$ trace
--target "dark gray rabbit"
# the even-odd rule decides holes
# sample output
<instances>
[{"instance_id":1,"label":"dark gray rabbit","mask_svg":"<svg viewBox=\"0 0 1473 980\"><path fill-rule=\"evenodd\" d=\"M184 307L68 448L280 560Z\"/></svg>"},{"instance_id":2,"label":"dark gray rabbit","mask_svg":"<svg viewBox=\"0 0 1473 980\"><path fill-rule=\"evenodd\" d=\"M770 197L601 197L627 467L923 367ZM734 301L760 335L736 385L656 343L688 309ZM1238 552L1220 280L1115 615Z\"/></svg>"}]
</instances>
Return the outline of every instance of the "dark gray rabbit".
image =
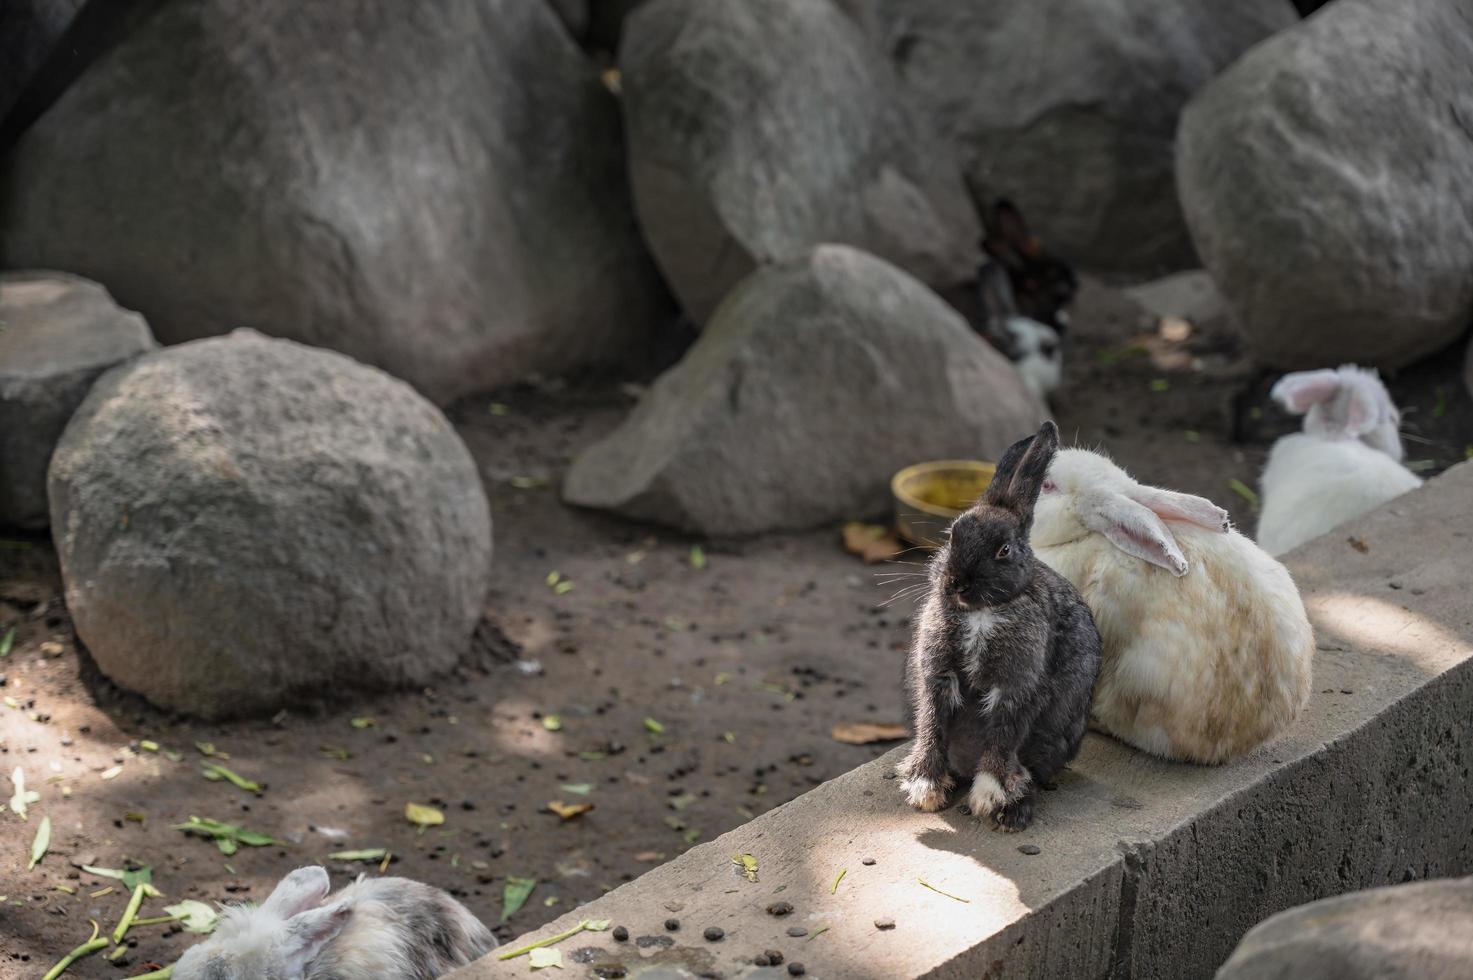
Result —
<instances>
[{"instance_id":1,"label":"dark gray rabbit","mask_svg":"<svg viewBox=\"0 0 1473 980\"><path fill-rule=\"evenodd\" d=\"M1036 434L1011 445L998 464L994 480L977 504L954 520L948 540L930 562L930 592L916 625L906 672L914 744L901 769L901 788L910 804L926 812L942 808L958 774L973 778L968 801L973 814L1007 831L1023 830L1032 819L1038 787L1051 787L1053 779L1077 753L1086 728L1092 691L1101 661L1101 641L1090 610L1072 585L1035 557L1028 543L1034 508L1058 445L1058 428L1050 420Z\"/></svg>"}]
</instances>

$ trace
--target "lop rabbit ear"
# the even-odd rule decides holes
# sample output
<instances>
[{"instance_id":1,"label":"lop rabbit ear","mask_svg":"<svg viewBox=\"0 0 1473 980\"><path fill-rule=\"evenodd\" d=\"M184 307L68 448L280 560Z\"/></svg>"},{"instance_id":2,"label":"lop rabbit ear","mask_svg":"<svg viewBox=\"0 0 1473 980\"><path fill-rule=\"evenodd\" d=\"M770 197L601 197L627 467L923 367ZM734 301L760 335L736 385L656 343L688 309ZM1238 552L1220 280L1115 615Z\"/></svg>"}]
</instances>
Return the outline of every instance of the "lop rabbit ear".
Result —
<instances>
[{"instance_id":1,"label":"lop rabbit ear","mask_svg":"<svg viewBox=\"0 0 1473 980\"><path fill-rule=\"evenodd\" d=\"M1230 516L1227 511L1205 498L1149 486L1142 485L1127 494L1131 499L1147 508L1162 520L1185 522L1218 532L1227 532L1231 526Z\"/></svg>"},{"instance_id":2,"label":"lop rabbit ear","mask_svg":"<svg viewBox=\"0 0 1473 980\"><path fill-rule=\"evenodd\" d=\"M1189 565L1166 526L1150 509L1122 494L1109 493L1096 496L1080 513L1084 525L1103 535L1116 547L1126 553L1156 565L1179 577L1188 573Z\"/></svg>"},{"instance_id":3,"label":"lop rabbit ear","mask_svg":"<svg viewBox=\"0 0 1473 980\"><path fill-rule=\"evenodd\" d=\"M1270 396L1287 411L1296 414L1305 414L1312 406L1331 401L1339 392L1343 380L1336 371L1324 369L1313 371L1300 372L1284 375L1271 389Z\"/></svg>"},{"instance_id":4,"label":"lop rabbit ear","mask_svg":"<svg viewBox=\"0 0 1473 980\"><path fill-rule=\"evenodd\" d=\"M318 957L327 945L341 933L353 910L346 902L336 902L330 905L302 912L290 919L281 950L287 969L287 976L304 976L308 968Z\"/></svg>"},{"instance_id":5,"label":"lop rabbit ear","mask_svg":"<svg viewBox=\"0 0 1473 980\"><path fill-rule=\"evenodd\" d=\"M261 910L284 920L290 919L309 909L317 907L327 895L330 889L328 873L320 866L306 866L295 870L283 878L262 905Z\"/></svg>"},{"instance_id":6,"label":"lop rabbit ear","mask_svg":"<svg viewBox=\"0 0 1473 980\"><path fill-rule=\"evenodd\" d=\"M1049 467L1058 449L1059 434L1056 424L1050 420L1044 422L1038 433L1014 443L998 462L992 482L982 497L983 502L1010 510L1019 515L1030 518Z\"/></svg>"}]
</instances>

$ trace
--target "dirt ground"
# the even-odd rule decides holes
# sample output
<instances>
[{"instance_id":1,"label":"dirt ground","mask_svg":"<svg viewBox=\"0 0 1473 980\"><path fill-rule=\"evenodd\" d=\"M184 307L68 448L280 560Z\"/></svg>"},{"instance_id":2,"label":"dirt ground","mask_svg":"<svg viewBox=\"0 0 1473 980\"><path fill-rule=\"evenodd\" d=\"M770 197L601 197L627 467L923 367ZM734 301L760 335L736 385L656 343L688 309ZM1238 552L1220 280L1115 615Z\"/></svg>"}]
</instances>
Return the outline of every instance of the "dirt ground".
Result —
<instances>
[{"instance_id":1,"label":"dirt ground","mask_svg":"<svg viewBox=\"0 0 1473 980\"><path fill-rule=\"evenodd\" d=\"M901 721L898 679L911 609L883 603L898 587L885 574L912 566L867 567L840 550L838 528L737 542L699 541L563 507L554 490L571 455L616 425L634 399L628 383L528 386L465 402L452 413L479 463L492 500L497 550L493 589L475 662L426 692L330 701L255 723L201 726L157 711L100 678L78 647L61 598L54 554L45 537L0 542L0 636L17 626L13 649L0 663L0 773L20 768L40 796L27 821L0 814L0 977L36 977L90 934L89 918L111 929L128 898L118 882L79 868L148 866L165 898L145 903L145 916L182 897L212 902L258 900L292 867L323 861L339 885L379 865L328 858L347 849L388 849L393 872L446 887L491 925L501 922L503 889L511 876L538 880L527 905L496 929L504 939L526 930L882 752L887 745L850 746L829 736L838 721ZM1184 344L1139 343L1156 323L1114 290L1091 284L1076 305L1066 382L1054 405L1066 438L1104 447L1143 479L1213 497L1251 532L1253 508L1229 481L1254 486L1270 440L1295 424L1265 406L1269 378L1246 367L1225 324L1201 324ZM1463 458L1473 440L1473 407L1456 378L1457 356L1451 352L1403 374L1392 386L1407 411L1408 457L1431 473ZM67 974L82 977L131 976L173 961L193 938L168 925L137 928L120 960L91 957ZM170 829L193 815L238 824L286 842L224 856L208 841ZM266 785L259 795L202 778L198 743L211 743L230 769ZM418 832L403 816L409 801L442 809L445 825ZM53 821L50 853L28 873L28 853L40 817ZM546 808L550 800L595 807L566 821ZM548 586L553 571L572 589Z\"/></svg>"}]
</instances>

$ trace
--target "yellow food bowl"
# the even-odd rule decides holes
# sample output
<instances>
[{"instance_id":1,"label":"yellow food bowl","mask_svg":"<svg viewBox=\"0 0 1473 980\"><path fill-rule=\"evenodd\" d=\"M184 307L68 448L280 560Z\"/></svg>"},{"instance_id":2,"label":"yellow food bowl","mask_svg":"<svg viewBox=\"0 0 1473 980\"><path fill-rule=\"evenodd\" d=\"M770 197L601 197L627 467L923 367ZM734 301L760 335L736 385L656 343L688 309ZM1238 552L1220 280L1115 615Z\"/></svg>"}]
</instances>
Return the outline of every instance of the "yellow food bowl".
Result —
<instances>
[{"instance_id":1,"label":"yellow food bowl","mask_svg":"<svg viewBox=\"0 0 1473 980\"><path fill-rule=\"evenodd\" d=\"M976 501L989 485L995 472L994 463L965 460L945 460L916 464L901 470L892 478L891 487L894 500L897 527L901 536L916 545L933 548L940 547L948 524Z\"/></svg>"}]
</instances>

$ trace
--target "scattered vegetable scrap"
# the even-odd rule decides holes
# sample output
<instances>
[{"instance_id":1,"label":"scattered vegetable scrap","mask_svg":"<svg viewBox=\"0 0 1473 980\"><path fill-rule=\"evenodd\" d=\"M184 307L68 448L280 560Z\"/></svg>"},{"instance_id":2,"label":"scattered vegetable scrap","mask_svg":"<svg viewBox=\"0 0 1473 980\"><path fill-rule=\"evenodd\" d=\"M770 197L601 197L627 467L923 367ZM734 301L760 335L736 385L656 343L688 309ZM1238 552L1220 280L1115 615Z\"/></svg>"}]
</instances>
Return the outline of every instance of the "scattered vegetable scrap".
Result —
<instances>
[{"instance_id":1,"label":"scattered vegetable scrap","mask_svg":"<svg viewBox=\"0 0 1473 980\"><path fill-rule=\"evenodd\" d=\"M8 803L10 809L23 820L28 820L28 804L39 802L41 796L35 791L27 790L24 771L21 767L16 767L11 776L11 780L14 791Z\"/></svg>"},{"instance_id":2,"label":"scattered vegetable scrap","mask_svg":"<svg viewBox=\"0 0 1473 980\"><path fill-rule=\"evenodd\" d=\"M388 856L388 850L381 848L350 850L336 852L326 855L329 860L349 862L363 861L368 862L377 862Z\"/></svg>"},{"instance_id":3,"label":"scattered vegetable scrap","mask_svg":"<svg viewBox=\"0 0 1473 980\"><path fill-rule=\"evenodd\" d=\"M936 893L959 902L970 904L970 900L944 891L927 882L923 879L917 878L918 883L924 887Z\"/></svg>"},{"instance_id":4,"label":"scattered vegetable scrap","mask_svg":"<svg viewBox=\"0 0 1473 980\"><path fill-rule=\"evenodd\" d=\"M17 634L17 628L13 626L2 636L0 636L0 657L8 656L13 646L14 641Z\"/></svg>"},{"instance_id":5,"label":"scattered vegetable scrap","mask_svg":"<svg viewBox=\"0 0 1473 980\"><path fill-rule=\"evenodd\" d=\"M754 855L747 853L732 855L731 862L738 867L747 880L754 883L758 882L758 860Z\"/></svg>"},{"instance_id":6,"label":"scattered vegetable scrap","mask_svg":"<svg viewBox=\"0 0 1473 980\"><path fill-rule=\"evenodd\" d=\"M609 929L611 920L597 920L585 919L566 931L514 948L497 953L497 960L506 960L529 954L536 950L551 946L585 931L603 932ZM521 881L524 879L510 879L510 881Z\"/></svg>"},{"instance_id":7,"label":"scattered vegetable scrap","mask_svg":"<svg viewBox=\"0 0 1473 980\"><path fill-rule=\"evenodd\" d=\"M666 729L662 723L651 717L644 717L643 724L646 730L650 733L656 735L664 734Z\"/></svg>"},{"instance_id":8,"label":"scattered vegetable scrap","mask_svg":"<svg viewBox=\"0 0 1473 980\"><path fill-rule=\"evenodd\" d=\"M353 728L361 730L377 726L376 720L371 717L355 717L350 720L350 724Z\"/></svg>"},{"instance_id":9,"label":"scattered vegetable scrap","mask_svg":"<svg viewBox=\"0 0 1473 980\"><path fill-rule=\"evenodd\" d=\"M535 970L550 967L562 969L563 965L561 950L549 947L538 947L530 951L529 960L531 968Z\"/></svg>"},{"instance_id":10,"label":"scattered vegetable scrap","mask_svg":"<svg viewBox=\"0 0 1473 980\"><path fill-rule=\"evenodd\" d=\"M180 922L188 933L207 934L213 932L218 920L218 912L205 903L189 898L173 905L165 906L164 911L173 919Z\"/></svg>"},{"instance_id":11,"label":"scattered vegetable scrap","mask_svg":"<svg viewBox=\"0 0 1473 980\"><path fill-rule=\"evenodd\" d=\"M239 846L244 845L252 847L277 846L289 846L286 841L281 841L266 835L247 830L237 825L232 825L206 818L190 816L187 823L176 825L172 829L212 839L222 854L229 856L237 852Z\"/></svg>"},{"instance_id":12,"label":"scattered vegetable scrap","mask_svg":"<svg viewBox=\"0 0 1473 980\"><path fill-rule=\"evenodd\" d=\"M570 820L594 809L594 803L567 804L560 800L554 800L546 804L546 808L557 815L563 820Z\"/></svg>"},{"instance_id":13,"label":"scattered vegetable scrap","mask_svg":"<svg viewBox=\"0 0 1473 980\"><path fill-rule=\"evenodd\" d=\"M845 868L840 871L835 879L831 888L831 895L836 894L838 886L847 874L847 868Z\"/></svg>"},{"instance_id":14,"label":"scattered vegetable scrap","mask_svg":"<svg viewBox=\"0 0 1473 980\"><path fill-rule=\"evenodd\" d=\"M868 564L880 563L896 557L905 549L894 530L881 525L869 524L861 522L848 522L842 528L843 547L850 553L862 558Z\"/></svg>"},{"instance_id":15,"label":"scattered vegetable scrap","mask_svg":"<svg viewBox=\"0 0 1473 980\"><path fill-rule=\"evenodd\" d=\"M549 731L561 731L563 727L563 722L561 716L557 714L546 714L542 720L542 727Z\"/></svg>"},{"instance_id":16,"label":"scattered vegetable scrap","mask_svg":"<svg viewBox=\"0 0 1473 980\"><path fill-rule=\"evenodd\" d=\"M109 945L108 939L100 937L100 927L95 920L90 920L93 927L92 939L74 949L65 956L43 976L42 980L54 980L63 975L73 963L102 949Z\"/></svg>"},{"instance_id":17,"label":"scattered vegetable scrap","mask_svg":"<svg viewBox=\"0 0 1473 980\"><path fill-rule=\"evenodd\" d=\"M404 815L407 821L419 827L423 830L429 827L442 825L445 821L444 813L430 806L410 802L405 805Z\"/></svg>"},{"instance_id":18,"label":"scattered vegetable scrap","mask_svg":"<svg viewBox=\"0 0 1473 980\"><path fill-rule=\"evenodd\" d=\"M239 775L228 768L217 763L207 762L200 773L208 780L215 781L227 781L238 788L248 792L259 794L264 791L260 784Z\"/></svg>"},{"instance_id":19,"label":"scattered vegetable scrap","mask_svg":"<svg viewBox=\"0 0 1473 980\"><path fill-rule=\"evenodd\" d=\"M43 816L40 822L31 848L29 862L27 870L33 870L46 854L49 848L51 833L51 824L49 816Z\"/></svg>"},{"instance_id":20,"label":"scattered vegetable scrap","mask_svg":"<svg viewBox=\"0 0 1473 980\"><path fill-rule=\"evenodd\" d=\"M578 784L561 784L560 789L567 793L586 796L590 793L593 787L590 783L580 783Z\"/></svg>"},{"instance_id":21,"label":"scattered vegetable scrap","mask_svg":"<svg viewBox=\"0 0 1473 980\"><path fill-rule=\"evenodd\" d=\"M704 569L707 565L707 559L703 550L698 544L691 548L689 556L689 562L692 568L698 570Z\"/></svg>"},{"instance_id":22,"label":"scattered vegetable scrap","mask_svg":"<svg viewBox=\"0 0 1473 980\"><path fill-rule=\"evenodd\" d=\"M507 879L503 892L503 909L501 919L502 924L506 922L521 909L537 885L539 880L532 878L523 878L512 876Z\"/></svg>"},{"instance_id":23,"label":"scattered vegetable scrap","mask_svg":"<svg viewBox=\"0 0 1473 980\"><path fill-rule=\"evenodd\" d=\"M218 750L213 742L207 742L197 741L195 744L196 749L203 755L210 758L217 758L223 760L230 760L230 754Z\"/></svg>"},{"instance_id":24,"label":"scattered vegetable scrap","mask_svg":"<svg viewBox=\"0 0 1473 980\"><path fill-rule=\"evenodd\" d=\"M834 725L831 731L831 738L844 744L860 745L878 742L901 740L908 736L908 731L905 725L893 723L850 722L842 722Z\"/></svg>"},{"instance_id":25,"label":"scattered vegetable scrap","mask_svg":"<svg viewBox=\"0 0 1473 980\"><path fill-rule=\"evenodd\" d=\"M132 869L114 869L84 865L80 869L96 876L110 878L119 881L130 891L141 885L145 885L152 889L152 867L147 865ZM97 898L103 893L111 891L110 887L100 892L91 893L90 897ZM153 897L157 897L156 889L146 893Z\"/></svg>"}]
</instances>

